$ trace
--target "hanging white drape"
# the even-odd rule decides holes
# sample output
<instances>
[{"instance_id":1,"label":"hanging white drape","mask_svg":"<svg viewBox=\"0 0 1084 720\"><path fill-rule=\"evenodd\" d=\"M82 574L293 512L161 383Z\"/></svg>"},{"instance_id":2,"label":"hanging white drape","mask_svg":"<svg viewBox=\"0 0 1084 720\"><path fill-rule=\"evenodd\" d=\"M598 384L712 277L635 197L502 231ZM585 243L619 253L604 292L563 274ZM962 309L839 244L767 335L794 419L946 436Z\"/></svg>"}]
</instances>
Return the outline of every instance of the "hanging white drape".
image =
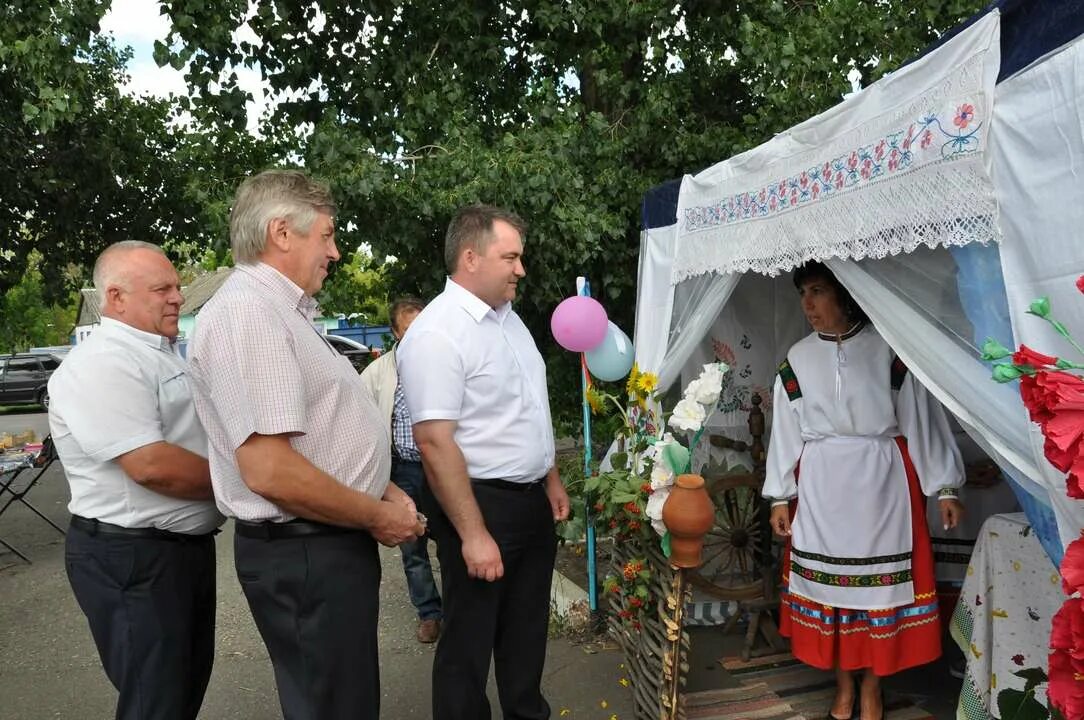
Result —
<instances>
[{"instance_id":1,"label":"hanging white drape","mask_svg":"<svg viewBox=\"0 0 1084 720\"><path fill-rule=\"evenodd\" d=\"M1003 240L1000 249L1015 342L1081 362L1080 354L1041 320L1025 313L1032 299L1048 295L1057 317L1066 323L1079 341L1084 341L1084 297L1075 289L1075 279L1084 272L1084 71L1084 42L1079 38L1069 46L997 86L995 123L990 153L991 169L1002 211ZM1042 451L1043 439L1036 425L1030 427L1029 446L1039 473L1034 478L1048 487L1062 540L1066 544L1079 536L1084 523L1084 502L1067 498L1063 474L1046 462Z\"/></svg>"}]
</instances>

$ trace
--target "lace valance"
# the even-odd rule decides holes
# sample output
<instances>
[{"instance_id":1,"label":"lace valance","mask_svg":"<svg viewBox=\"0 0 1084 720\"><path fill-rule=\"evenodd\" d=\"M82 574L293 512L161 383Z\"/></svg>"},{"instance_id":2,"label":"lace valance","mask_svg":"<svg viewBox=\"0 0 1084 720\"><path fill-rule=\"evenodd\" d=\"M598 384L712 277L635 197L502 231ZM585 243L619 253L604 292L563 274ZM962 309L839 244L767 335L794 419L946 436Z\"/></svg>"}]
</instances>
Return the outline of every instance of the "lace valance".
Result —
<instances>
[{"instance_id":1,"label":"lace valance","mask_svg":"<svg viewBox=\"0 0 1084 720\"><path fill-rule=\"evenodd\" d=\"M995 82L999 64L999 14L991 13L939 49L862 91L839 105L752 150L683 180L678 208L677 251L671 278L672 284L703 273L742 273L750 270L771 276L812 259L882 257L918 248L998 241L997 204L985 157Z\"/></svg>"}]
</instances>

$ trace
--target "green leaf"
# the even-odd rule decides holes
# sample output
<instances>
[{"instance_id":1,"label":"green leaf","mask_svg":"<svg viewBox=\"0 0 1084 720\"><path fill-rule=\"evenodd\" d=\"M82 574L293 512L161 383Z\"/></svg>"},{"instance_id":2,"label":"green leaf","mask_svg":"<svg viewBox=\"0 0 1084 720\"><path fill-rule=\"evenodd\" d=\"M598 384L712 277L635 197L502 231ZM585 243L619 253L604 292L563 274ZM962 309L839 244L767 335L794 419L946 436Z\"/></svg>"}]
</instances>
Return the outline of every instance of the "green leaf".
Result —
<instances>
[{"instance_id":1,"label":"green leaf","mask_svg":"<svg viewBox=\"0 0 1084 720\"><path fill-rule=\"evenodd\" d=\"M1008 363L998 363L993 366L993 379L997 382L1004 383L1019 379L1022 375L1027 374L1018 366Z\"/></svg>"},{"instance_id":2,"label":"green leaf","mask_svg":"<svg viewBox=\"0 0 1084 720\"><path fill-rule=\"evenodd\" d=\"M664 448L663 456L669 467L673 473L678 474L685 472L688 465L690 455L688 449L677 443L671 443Z\"/></svg>"},{"instance_id":3,"label":"green leaf","mask_svg":"<svg viewBox=\"0 0 1084 720\"><path fill-rule=\"evenodd\" d=\"M1024 691L1013 689L1004 689L997 694L997 703L1001 720L1045 720L1049 717L1047 710L1035 699L1033 691Z\"/></svg>"},{"instance_id":4,"label":"green leaf","mask_svg":"<svg viewBox=\"0 0 1084 720\"><path fill-rule=\"evenodd\" d=\"M1041 668L1036 667L1034 668L1026 668L1012 673L1026 681L1025 691L1031 691L1038 685L1047 682L1048 678L1046 672Z\"/></svg>"},{"instance_id":5,"label":"green leaf","mask_svg":"<svg viewBox=\"0 0 1084 720\"><path fill-rule=\"evenodd\" d=\"M671 554L671 537L668 530L662 537L660 541L661 548L663 553L664 557L670 558Z\"/></svg>"},{"instance_id":6,"label":"green leaf","mask_svg":"<svg viewBox=\"0 0 1084 720\"><path fill-rule=\"evenodd\" d=\"M1045 319L1049 317L1051 310L1049 298L1045 296L1032 301L1027 312L1029 313Z\"/></svg>"},{"instance_id":7,"label":"green leaf","mask_svg":"<svg viewBox=\"0 0 1084 720\"><path fill-rule=\"evenodd\" d=\"M1005 347L995 339L991 338L987 338L982 347L982 352L981 359L985 361L991 361L1000 360L1011 355L1012 351Z\"/></svg>"},{"instance_id":8,"label":"green leaf","mask_svg":"<svg viewBox=\"0 0 1084 720\"><path fill-rule=\"evenodd\" d=\"M628 459L628 453L622 452L612 454L611 459L611 467L618 469L623 469L627 468L629 464Z\"/></svg>"}]
</instances>

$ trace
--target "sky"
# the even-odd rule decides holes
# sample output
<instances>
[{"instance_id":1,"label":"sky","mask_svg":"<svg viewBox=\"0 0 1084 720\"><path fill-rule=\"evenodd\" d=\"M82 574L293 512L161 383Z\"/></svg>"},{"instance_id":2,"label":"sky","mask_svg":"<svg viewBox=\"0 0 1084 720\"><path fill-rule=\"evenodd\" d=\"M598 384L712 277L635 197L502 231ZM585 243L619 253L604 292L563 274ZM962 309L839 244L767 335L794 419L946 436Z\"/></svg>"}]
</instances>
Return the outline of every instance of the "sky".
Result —
<instances>
[{"instance_id":1,"label":"sky","mask_svg":"<svg viewBox=\"0 0 1084 720\"><path fill-rule=\"evenodd\" d=\"M155 40L165 40L170 28L169 19L160 13L160 4L155 0L113 0L111 7L101 21L101 33L113 35L118 46L131 46L134 55L127 68L130 79L121 89L132 95L152 95L164 97L170 94L187 95L188 91L182 72L167 66L159 69L152 56ZM251 93L254 99L248 106L248 129L255 132L259 118L266 109L268 101L258 70L241 67L232 69L237 73L241 87ZM245 39L255 40L254 35ZM235 40L240 36L235 32Z\"/></svg>"}]
</instances>

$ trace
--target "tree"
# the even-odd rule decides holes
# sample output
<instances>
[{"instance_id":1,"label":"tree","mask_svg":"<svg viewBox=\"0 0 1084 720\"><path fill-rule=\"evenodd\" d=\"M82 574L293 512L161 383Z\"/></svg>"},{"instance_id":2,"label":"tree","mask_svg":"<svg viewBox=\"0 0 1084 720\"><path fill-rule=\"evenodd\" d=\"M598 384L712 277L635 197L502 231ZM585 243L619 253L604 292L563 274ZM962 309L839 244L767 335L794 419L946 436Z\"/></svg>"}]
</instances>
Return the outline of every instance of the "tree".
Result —
<instances>
[{"instance_id":1,"label":"tree","mask_svg":"<svg viewBox=\"0 0 1084 720\"><path fill-rule=\"evenodd\" d=\"M275 145L227 127L210 128L196 113L183 125L177 115L185 110L182 101L127 97L120 90L130 51L116 49L109 38L98 35L99 21L110 3L93 0L62 0L48 4L35 0L14 0L0 6L0 178L0 246L4 262L0 267L0 293L15 285L24 274L31 254L37 250L47 259L40 266L45 298L59 298L85 278L63 272L70 262L86 268L108 243L123 239L142 239L161 244L169 238L182 247L204 247L225 237L225 211L238 180L253 169L274 163Z\"/></svg>"},{"instance_id":2,"label":"tree","mask_svg":"<svg viewBox=\"0 0 1084 720\"><path fill-rule=\"evenodd\" d=\"M389 288L387 274L388 265L377 262L369 252L363 248L356 251L343 262L334 265L318 297L321 312L325 317L341 314L351 317L356 324L383 325L388 323Z\"/></svg>"},{"instance_id":3,"label":"tree","mask_svg":"<svg viewBox=\"0 0 1084 720\"><path fill-rule=\"evenodd\" d=\"M456 206L480 200L512 207L530 222L520 312L550 359L552 385L569 389L557 399L561 416L575 418L575 364L548 341L547 318L557 301L572 293L576 274L589 275L614 320L629 330L634 306L641 194L653 184L706 166L758 144L787 127L833 105L850 89L850 72L868 84L898 65L983 4L980 0L856 0L733 2L592 0L450 1L291 4L270 0L205 3L200 0L166 0L174 31L158 51L159 61L192 61L188 78L202 110L233 124L245 98L227 75L230 66L256 65L272 88L283 96L267 127L314 128L298 149L309 169L331 181L339 199L343 245L369 244L375 254L405 258L388 271L393 288L432 297L443 283L441 231ZM247 23L256 40L233 43L233 31Z\"/></svg>"},{"instance_id":4,"label":"tree","mask_svg":"<svg viewBox=\"0 0 1084 720\"><path fill-rule=\"evenodd\" d=\"M42 255L35 251L30 254L26 270L17 284L7 289L0 297L0 316L5 320L0 325L0 353L23 352L32 347L59 345L66 345L74 325L78 296L74 292L65 297L63 302L51 303L46 302L41 269Z\"/></svg>"}]
</instances>

